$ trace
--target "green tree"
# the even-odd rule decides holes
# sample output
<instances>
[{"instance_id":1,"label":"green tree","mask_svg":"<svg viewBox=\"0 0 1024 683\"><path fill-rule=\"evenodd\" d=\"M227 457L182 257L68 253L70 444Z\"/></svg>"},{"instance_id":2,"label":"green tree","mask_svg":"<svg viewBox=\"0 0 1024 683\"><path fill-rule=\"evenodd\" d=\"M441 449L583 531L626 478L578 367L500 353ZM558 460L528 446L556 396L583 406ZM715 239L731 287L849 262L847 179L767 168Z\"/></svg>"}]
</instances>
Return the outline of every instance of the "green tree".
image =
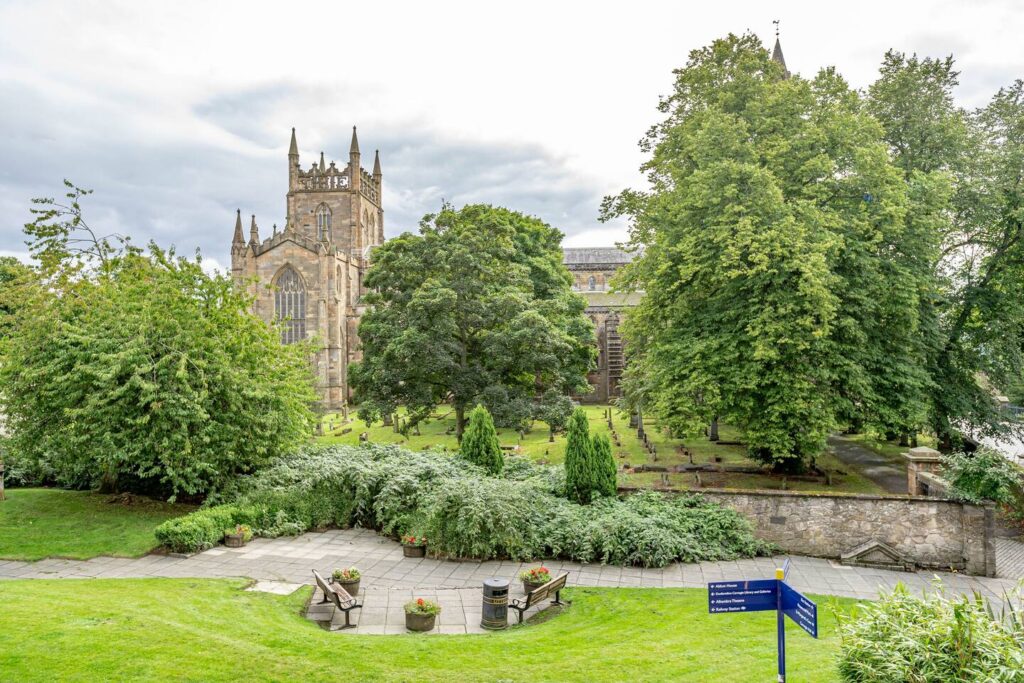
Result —
<instances>
[{"instance_id":1,"label":"green tree","mask_svg":"<svg viewBox=\"0 0 1024 683\"><path fill-rule=\"evenodd\" d=\"M40 283L24 289L14 327L0 358L0 404L7 417L11 456L44 465L62 485L157 493L170 496L211 493L239 474L249 473L308 439L316 396L307 345L281 346L279 332L250 314L251 300L237 289L228 277L206 275L199 259L184 259L151 245L147 254L121 243L101 252L76 252L71 248L81 237L80 207L75 199L71 209L54 211L52 202L40 209L35 222L26 227L35 255L43 248Z\"/></svg>"},{"instance_id":2,"label":"green tree","mask_svg":"<svg viewBox=\"0 0 1024 683\"><path fill-rule=\"evenodd\" d=\"M572 400L564 394L554 389L549 389L540 398L534 407L533 417L547 424L549 428L549 442L554 442L556 432L565 429L574 406Z\"/></svg>"},{"instance_id":3,"label":"green tree","mask_svg":"<svg viewBox=\"0 0 1024 683\"><path fill-rule=\"evenodd\" d=\"M592 468L594 472L594 492L602 496L611 497L615 496L617 492L617 471L609 437L604 434L595 434L593 438L592 453L593 459Z\"/></svg>"},{"instance_id":4,"label":"green tree","mask_svg":"<svg viewBox=\"0 0 1024 683\"><path fill-rule=\"evenodd\" d=\"M1021 428L1019 424L1005 419L994 400L993 386L1007 390L1024 374L1024 228L1021 221L1024 202L1020 169L1024 160L1024 106L1021 81L999 91L988 106L971 114L954 105L953 94L959 75L951 58L933 59L888 52L878 81L869 88L869 108L882 123L895 161L904 172L911 204L907 225L907 237L928 244L915 270L924 274L926 285L921 301L919 333L929 378L925 388L926 421L939 438L940 447L948 451L957 445L962 428L986 437Z\"/></svg>"},{"instance_id":5,"label":"green tree","mask_svg":"<svg viewBox=\"0 0 1024 683\"><path fill-rule=\"evenodd\" d=\"M568 498L581 504L589 504L598 485L593 465L594 461L594 445L590 437L588 420L585 411L581 408L576 408L569 419L564 464L566 475L566 487Z\"/></svg>"},{"instance_id":6,"label":"green tree","mask_svg":"<svg viewBox=\"0 0 1024 683\"><path fill-rule=\"evenodd\" d=\"M499 474L504 468L504 459L492 417L485 407L478 405L470 413L468 426L463 437L460 447L460 453L471 462L480 466L492 474Z\"/></svg>"},{"instance_id":7,"label":"green tree","mask_svg":"<svg viewBox=\"0 0 1024 683\"><path fill-rule=\"evenodd\" d=\"M31 283L34 277L34 270L13 257L0 257L0 343L6 337L13 326L18 307L18 299L20 290Z\"/></svg>"},{"instance_id":8,"label":"green tree","mask_svg":"<svg viewBox=\"0 0 1024 683\"><path fill-rule=\"evenodd\" d=\"M660 106L667 118L652 129L641 146L652 155L643 168L652 184L648 192L627 191L605 201L604 216L630 216L632 244L644 250L622 276L625 284L645 291L645 297L623 326L632 355L624 386L643 390L643 408L679 434L699 434L715 416L743 428L753 456L782 470L798 470L823 447L826 436L840 419L861 412L920 413L920 387L925 381L915 337L921 287L901 250L908 202L902 175L891 162L882 129L858 96L833 69L824 69L812 80L786 76L754 35L730 36L692 53L686 67L676 71L675 91Z\"/></svg>"},{"instance_id":9,"label":"green tree","mask_svg":"<svg viewBox=\"0 0 1024 683\"><path fill-rule=\"evenodd\" d=\"M415 422L443 402L451 402L455 410L457 434L461 441L467 408L488 398L504 396L520 405L551 388L564 393L586 389L585 376L593 358L593 328L584 314L585 300L571 291L571 277L561 262L561 232L536 219L507 209L473 204L457 210L448 206L421 221L420 235L404 234L374 250L374 263L364 279L370 308L360 322L359 333L364 359L351 368L350 379L360 403L360 416L372 421L404 404ZM521 420L529 413L516 409L508 419Z\"/></svg>"}]
</instances>

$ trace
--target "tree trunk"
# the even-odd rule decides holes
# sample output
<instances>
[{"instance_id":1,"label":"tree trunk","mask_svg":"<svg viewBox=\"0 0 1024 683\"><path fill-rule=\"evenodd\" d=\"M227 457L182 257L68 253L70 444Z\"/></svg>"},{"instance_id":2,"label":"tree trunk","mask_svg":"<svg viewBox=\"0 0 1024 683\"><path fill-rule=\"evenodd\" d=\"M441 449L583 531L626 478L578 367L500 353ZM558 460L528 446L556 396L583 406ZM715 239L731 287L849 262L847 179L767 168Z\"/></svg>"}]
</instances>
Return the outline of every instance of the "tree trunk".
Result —
<instances>
[{"instance_id":1,"label":"tree trunk","mask_svg":"<svg viewBox=\"0 0 1024 683\"><path fill-rule=\"evenodd\" d=\"M461 445L465 423L465 407L461 405L456 405L455 409L456 415L456 435L458 443Z\"/></svg>"},{"instance_id":2,"label":"tree trunk","mask_svg":"<svg viewBox=\"0 0 1024 683\"><path fill-rule=\"evenodd\" d=\"M2 460L0 460L0 501L5 501L4 478L4 473L5 469L4 464Z\"/></svg>"},{"instance_id":3,"label":"tree trunk","mask_svg":"<svg viewBox=\"0 0 1024 683\"><path fill-rule=\"evenodd\" d=\"M391 413L385 413L383 416L383 426L393 426L393 417Z\"/></svg>"},{"instance_id":4,"label":"tree trunk","mask_svg":"<svg viewBox=\"0 0 1024 683\"><path fill-rule=\"evenodd\" d=\"M549 427L549 442L554 444L555 440L555 431L553 427Z\"/></svg>"},{"instance_id":5,"label":"tree trunk","mask_svg":"<svg viewBox=\"0 0 1024 683\"><path fill-rule=\"evenodd\" d=\"M716 442L720 440L719 433L719 429L718 420L717 416L711 420L710 425L709 441Z\"/></svg>"}]
</instances>

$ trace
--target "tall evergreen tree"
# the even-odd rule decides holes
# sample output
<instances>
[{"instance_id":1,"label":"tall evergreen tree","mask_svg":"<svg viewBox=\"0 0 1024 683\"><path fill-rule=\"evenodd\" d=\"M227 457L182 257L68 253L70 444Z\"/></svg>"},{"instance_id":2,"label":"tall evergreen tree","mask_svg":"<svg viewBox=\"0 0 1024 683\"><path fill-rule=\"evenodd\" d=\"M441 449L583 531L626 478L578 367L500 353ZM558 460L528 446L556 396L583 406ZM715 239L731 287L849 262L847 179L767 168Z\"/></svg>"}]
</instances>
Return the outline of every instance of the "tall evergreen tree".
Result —
<instances>
[{"instance_id":1,"label":"tall evergreen tree","mask_svg":"<svg viewBox=\"0 0 1024 683\"><path fill-rule=\"evenodd\" d=\"M595 434L593 438L592 453L593 458L592 467L594 474L594 492L602 496L609 497L615 496L617 492L617 474L616 467L609 437L605 434Z\"/></svg>"},{"instance_id":2,"label":"tall evergreen tree","mask_svg":"<svg viewBox=\"0 0 1024 683\"><path fill-rule=\"evenodd\" d=\"M566 482L567 494L570 499L582 504L590 504L596 484L593 466L593 445L589 432L589 425L585 411L581 408L576 408L571 415L567 430L567 439L564 464L566 473Z\"/></svg>"},{"instance_id":3,"label":"tall evergreen tree","mask_svg":"<svg viewBox=\"0 0 1024 683\"><path fill-rule=\"evenodd\" d=\"M499 474L504 468L504 459L493 420L489 412L481 405L477 405L470 413L468 426L464 434L460 449L461 454L472 462L482 467L492 474Z\"/></svg>"}]
</instances>

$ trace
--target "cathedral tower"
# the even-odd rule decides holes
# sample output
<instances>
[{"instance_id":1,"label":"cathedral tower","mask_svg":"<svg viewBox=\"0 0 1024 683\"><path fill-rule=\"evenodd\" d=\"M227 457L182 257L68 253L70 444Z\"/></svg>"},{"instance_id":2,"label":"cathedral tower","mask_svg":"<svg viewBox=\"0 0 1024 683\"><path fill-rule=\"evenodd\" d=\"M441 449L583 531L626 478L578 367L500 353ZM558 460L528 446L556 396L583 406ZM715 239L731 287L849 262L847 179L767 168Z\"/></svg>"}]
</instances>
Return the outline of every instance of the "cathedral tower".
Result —
<instances>
[{"instance_id":1,"label":"cathedral tower","mask_svg":"<svg viewBox=\"0 0 1024 683\"><path fill-rule=\"evenodd\" d=\"M363 274L368 266L372 248L383 243L382 176L379 155L375 155L372 175L361 167L358 137L354 126L347 161L343 168L333 161L327 164L323 151L307 170L302 169L296 133L293 127L287 156L288 182L284 228L280 232L275 225L271 236L261 240L255 215L252 219L248 243L243 234L240 210L236 215L231 251L232 274L236 282L247 285L255 298L254 312L266 321L279 323L284 344L311 338L317 340L316 367L325 411L345 410L348 398L347 371L349 363L359 357L356 333L363 307L361 302Z\"/></svg>"}]
</instances>

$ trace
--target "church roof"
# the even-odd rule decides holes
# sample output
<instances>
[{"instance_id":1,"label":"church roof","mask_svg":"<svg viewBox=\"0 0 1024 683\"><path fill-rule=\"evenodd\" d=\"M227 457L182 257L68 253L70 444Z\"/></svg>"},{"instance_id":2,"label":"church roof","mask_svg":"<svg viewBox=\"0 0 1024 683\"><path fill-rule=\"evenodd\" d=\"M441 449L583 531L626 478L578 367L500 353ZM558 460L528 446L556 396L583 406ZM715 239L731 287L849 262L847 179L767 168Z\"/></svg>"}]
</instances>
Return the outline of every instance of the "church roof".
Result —
<instances>
[{"instance_id":1,"label":"church roof","mask_svg":"<svg viewBox=\"0 0 1024 683\"><path fill-rule=\"evenodd\" d=\"M633 260L634 255L614 247L588 247L584 248L563 248L563 263L569 266L574 265L605 264L627 264Z\"/></svg>"}]
</instances>

